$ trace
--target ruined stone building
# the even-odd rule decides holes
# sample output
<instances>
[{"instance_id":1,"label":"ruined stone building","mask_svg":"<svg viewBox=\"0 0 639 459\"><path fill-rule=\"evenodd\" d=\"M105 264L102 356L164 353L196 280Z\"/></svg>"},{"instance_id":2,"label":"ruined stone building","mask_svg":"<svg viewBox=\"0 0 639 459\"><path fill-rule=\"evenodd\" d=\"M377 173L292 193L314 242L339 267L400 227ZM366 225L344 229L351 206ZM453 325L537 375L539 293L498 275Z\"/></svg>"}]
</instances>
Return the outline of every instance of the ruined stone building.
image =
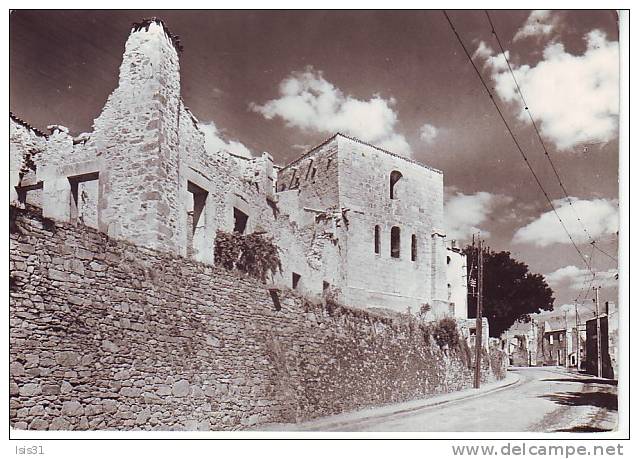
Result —
<instances>
[{"instance_id":1,"label":"ruined stone building","mask_svg":"<svg viewBox=\"0 0 639 459\"><path fill-rule=\"evenodd\" d=\"M519 366L537 366L539 331L539 324L533 319L528 322L520 321L515 322L511 327L502 334L501 341L501 346L508 356L510 365Z\"/></svg>"},{"instance_id":2,"label":"ruined stone building","mask_svg":"<svg viewBox=\"0 0 639 459\"><path fill-rule=\"evenodd\" d=\"M467 263L467 256L456 245L456 241L452 240L447 248L447 252L446 261L447 265L446 269L447 287L447 300L454 305L455 317L461 319L465 319L469 317L468 308L468 286Z\"/></svg>"},{"instance_id":3,"label":"ruined stone building","mask_svg":"<svg viewBox=\"0 0 639 459\"><path fill-rule=\"evenodd\" d=\"M10 132L11 200L42 207L43 216L59 221L75 221L99 230L111 237L214 265L214 240L217 231L262 232L272 235L280 251L282 271L273 277L274 286L291 288L318 299L329 292L341 303L360 308L382 308L401 312L427 310L431 319L448 315L467 318L465 258L459 251L447 250L443 225L443 172L342 134L335 135L284 167L277 167L268 153L249 159L221 151L207 151L197 120L184 104L180 92L179 45L161 21L153 20L134 25L125 47L118 84L93 125L93 132L74 137L63 126L51 126L46 136L12 114Z\"/></svg>"},{"instance_id":4,"label":"ruined stone building","mask_svg":"<svg viewBox=\"0 0 639 459\"><path fill-rule=\"evenodd\" d=\"M603 312L599 315L599 335L601 339L601 345L598 347L597 321L596 317L586 320L585 327L585 352L581 354L582 365L588 374L594 375L598 375L598 352L601 352L601 369L603 378L619 379L618 347L619 333L619 322L618 309L615 303L611 302L606 302Z\"/></svg>"},{"instance_id":5,"label":"ruined stone building","mask_svg":"<svg viewBox=\"0 0 639 459\"><path fill-rule=\"evenodd\" d=\"M537 351L538 353L537 360L541 365L560 366L566 366L567 357L572 353L572 329L568 327L565 318L561 317L546 317L538 328L539 337Z\"/></svg>"}]
</instances>

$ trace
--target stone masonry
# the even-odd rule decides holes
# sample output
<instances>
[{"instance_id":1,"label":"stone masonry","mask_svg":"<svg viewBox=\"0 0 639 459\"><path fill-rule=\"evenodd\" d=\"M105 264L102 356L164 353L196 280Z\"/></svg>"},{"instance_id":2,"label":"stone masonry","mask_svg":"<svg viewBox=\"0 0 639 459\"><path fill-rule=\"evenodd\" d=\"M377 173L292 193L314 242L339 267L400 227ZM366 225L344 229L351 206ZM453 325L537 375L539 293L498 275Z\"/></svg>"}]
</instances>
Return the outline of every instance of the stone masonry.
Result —
<instances>
[{"instance_id":1,"label":"stone masonry","mask_svg":"<svg viewBox=\"0 0 639 459\"><path fill-rule=\"evenodd\" d=\"M119 429L208 430L259 428L270 423L295 422L369 406L398 402L466 388L472 384L472 351L442 350L413 321L400 322L368 312L327 303L312 303L290 290L280 291L278 311L265 285L234 272L119 240L86 226L55 222L41 216L38 209L29 207L18 212L10 242L10 421L15 429ZM491 350L491 358L483 359L485 380L504 377L504 362L499 351Z\"/></svg>"},{"instance_id":2,"label":"stone masonry","mask_svg":"<svg viewBox=\"0 0 639 459\"><path fill-rule=\"evenodd\" d=\"M464 262L448 265L443 222L443 173L343 134L335 135L284 167L275 166L269 152L248 159L223 151L207 151L198 122L180 96L179 44L161 20L151 19L134 25L125 46L118 84L89 132L73 136L64 126L50 125L46 135L11 113L10 118L10 420L16 429L169 429L192 430L259 428L271 423L295 422L360 408L404 401L470 387L472 380L472 356L467 347L472 328L466 321ZM269 234L278 247L283 269L265 284L215 265L215 235L219 231ZM456 317L463 341L458 347L442 350L431 337L432 323L445 317ZM485 379L504 377L502 353L486 348ZM455 278L455 296L446 287Z\"/></svg>"},{"instance_id":3,"label":"stone masonry","mask_svg":"<svg viewBox=\"0 0 639 459\"><path fill-rule=\"evenodd\" d=\"M52 125L48 136L38 133L15 117L11 117L10 162L12 203L41 206L45 217L61 222L79 222L112 237L213 265L216 231L234 231L238 214L247 217L245 232L262 232L272 235L280 251L283 270L271 279L277 287L295 287L300 292L317 299L329 292L344 304L360 308L376 308L415 313L427 305L430 320L448 315L462 317L466 312L448 298L446 256L443 228L443 173L339 133L285 167L277 168L268 152L254 158L244 158L222 151L207 151L198 122L180 98L179 46L162 21L153 19L134 25L125 46L118 84L94 123L92 132L73 137L64 126Z\"/></svg>"}]
</instances>

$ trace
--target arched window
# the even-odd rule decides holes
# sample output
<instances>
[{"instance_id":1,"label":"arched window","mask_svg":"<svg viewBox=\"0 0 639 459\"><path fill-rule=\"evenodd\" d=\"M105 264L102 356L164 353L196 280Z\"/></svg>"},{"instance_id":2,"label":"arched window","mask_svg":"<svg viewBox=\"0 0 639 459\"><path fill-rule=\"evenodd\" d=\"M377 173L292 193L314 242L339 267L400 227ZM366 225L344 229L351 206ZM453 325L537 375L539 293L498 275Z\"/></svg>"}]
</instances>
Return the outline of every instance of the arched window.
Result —
<instances>
[{"instance_id":1,"label":"arched window","mask_svg":"<svg viewBox=\"0 0 639 459\"><path fill-rule=\"evenodd\" d=\"M376 254L380 254L380 247L381 243L380 236L380 229L379 225L376 225L374 229L374 250Z\"/></svg>"},{"instance_id":2,"label":"arched window","mask_svg":"<svg viewBox=\"0 0 639 459\"><path fill-rule=\"evenodd\" d=\"M391 228L391 257L396 258L400 258L400 228L396 226Z\"/></svg>"},{"instance_id":3,"label":"arched window","mask_svg":"<svg viewBox=\"0 0 639 459\"><path fill-rule=\"evenodd\" d=\"M390 199L396 199L397 195L395 187L397 183L402 177L402 176L401 172L395 170L391 172L390 177Z\"/></svg>"},{"instance_id":4,"label":"arched window","mask_svg":"<svg viewBox=\"0 0 639 459\"><path fill-rule=\"evenodd\" d=\"M413 234L411 238L411 261L416 261L417 257L417 239L416 235Z\"/></svg>"}]
</instances>

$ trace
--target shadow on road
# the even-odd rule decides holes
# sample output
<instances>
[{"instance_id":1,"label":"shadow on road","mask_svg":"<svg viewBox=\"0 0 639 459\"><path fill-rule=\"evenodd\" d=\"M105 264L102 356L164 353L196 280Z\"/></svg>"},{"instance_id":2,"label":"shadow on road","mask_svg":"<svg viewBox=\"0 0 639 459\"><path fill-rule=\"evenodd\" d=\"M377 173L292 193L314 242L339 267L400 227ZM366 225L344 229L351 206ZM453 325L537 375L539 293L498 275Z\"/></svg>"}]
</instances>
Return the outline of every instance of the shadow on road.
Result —
<instances>
[{"instance_id":1,"label":"shadow on road","mask_svg":"<svg viewBox=\"0 0 639 459\"><path fill-rule=\"evenodd\" d=\"M618 382L617 380L602 379L592 378L550 378L546 379L542 379L542 381L559 382L574 382L586 384L596 384L617 386Z\"/></svg>"},{"instance_id":2,"label":"shadow on road","mask_svg":"<svg viewBox=\"0 0 639 459\"><path fill-rule=\"evenodd\" d=\"M592 426L584 425L580 426L576 426L571 428L561 429L555 430L555 432L566 432L581 433L604 432L609 432L613 429L604 429Z\"/></svg>"},{"instance_id":3,"label":"shadow on road","mask_svg":"<svg viewBox=\"0 0 639 459\"><path fill-rule=\"evenodd\" d=\"M617 395L613 393L603 392L563 392L552 394L539 396L541 397L561 405L570 406L591 406L616 411L618 410L618 404Z\"/></svg>"}]
</instances>

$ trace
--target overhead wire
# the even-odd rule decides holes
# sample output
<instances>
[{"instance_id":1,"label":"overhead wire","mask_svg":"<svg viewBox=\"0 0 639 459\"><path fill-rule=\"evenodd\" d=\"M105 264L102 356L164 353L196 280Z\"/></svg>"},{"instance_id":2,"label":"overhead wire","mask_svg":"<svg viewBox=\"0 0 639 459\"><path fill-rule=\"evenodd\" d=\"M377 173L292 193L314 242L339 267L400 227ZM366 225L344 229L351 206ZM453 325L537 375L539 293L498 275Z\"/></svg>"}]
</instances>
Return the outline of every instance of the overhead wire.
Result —
<instances>
[{"instance_id":1,"label":"overhead wire","mask_svg":"<svg viewBox=\"0 0 639 459\"><path fill-rule=\"evenodd\" d=\"M577 245L545 189L516 138L510 126L504 116L491 91L485 81L481 73L473 61L471 56L458 33L447 12L444 9L443 13L466 56L475 71L507 130L520 154L550 206L568 237L571 243L590 272L592 272L589 262Z\"/></svg>"},{"instance_id":2,"label":"overhead wire","mask_svg":"<svg viewBox=\"0 0 639 459\"><path fill-rule=\"evenodd\" d=\"M586 288L586 284L589 279L585 279L581 290L575 301L579 303L581 299L583 305L582 295L586 298L587 293L591 288L593 283L596 276L596 271L592 270L591 273L590 282ZM594 247L592 247L591 252L589 257L590 259L591 265L594 265L594 260L593 262L594 254Z\"/></svg>"},{"instance_id":3,"label":"overhead wire","mask_svg":"<svg viewBox=\"0 0 639 459\"><path fill-rule=\"evenodd\" d=\"M596 246L595 240L587 229L585 224L578 214L565 186L551 157L541 135L538 127L535 121L529 106L522 91L511 65L488 10L484 10L486 16L491 28L491 31L499 47L505 61L510 74L516 87L516 91L521 99L524 109L528 116L546 157L552 169L562 191L567 201L589 242L594 248L614 261L619 262L616 258L600 248Z\"/></svg>"}]
</instances>

